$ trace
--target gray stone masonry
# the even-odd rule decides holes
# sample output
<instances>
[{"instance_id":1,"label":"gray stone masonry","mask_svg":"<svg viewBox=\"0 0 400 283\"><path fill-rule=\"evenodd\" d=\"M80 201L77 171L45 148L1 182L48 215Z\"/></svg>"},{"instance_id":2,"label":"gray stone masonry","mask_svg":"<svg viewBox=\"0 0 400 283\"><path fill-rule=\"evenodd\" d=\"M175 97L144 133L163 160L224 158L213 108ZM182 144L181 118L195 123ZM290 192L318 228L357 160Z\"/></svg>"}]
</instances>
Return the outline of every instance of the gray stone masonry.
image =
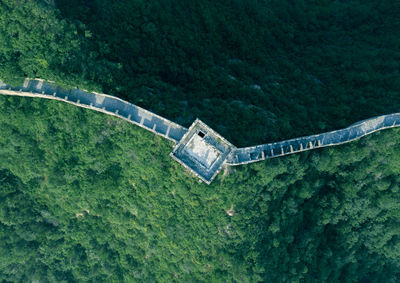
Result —
<instances>
[{"instance_id":1,"label":"gray stone masonry","mask_svg":"<svg viewBox=\"0 0 400 283\"><path fill-rule=\"evenodd\" d=\"M37 79L32 80L26 79L22 86L13 87L9 85L5 84L0 81L0 94L20 96L37 97L58 100L111 115L121 118L137 125L174 142L178 142L186 132L187 129L154 113L118 98L104 94L86 92L77 88L68 90L63 89L54 85L54 84Z\"/></svg>"},{"instance_id":2,"label":"gray stone masonry","mask_svg":"<svg viewBox=\"0 0 400 283\"><path fill-rule=\"evenodd\" d=\"M227 157L235 147L217 133L210 128L204 123L197 118L178 144L176 144L171 154L172 157L208 184L210 184L222 167Z\"/></svg>"},{"instance_id":3,"label":"gray stone masonry","mask_svg":"<svg viewBox=\"0 0 400 283\"><path fill-rule=\"evenodd\" d=\"M77 88L66 90L48 82L38 79L26 79L22 86L13 87L0 81L0 94L6 95L43 98L63 101L77 106L94 110L118 117L170 140L176 143L170 155L204 182L210 184L224 165L240 165L318 148L342 144L353 141L377 131L400 126L400 113L396 113L375 117L358 122L346 128L329 132L272 143L243 148L237 148L198 119L188 129L147 110L116 97L104 94L86 92Z\"/></svg>"}]
</instances>

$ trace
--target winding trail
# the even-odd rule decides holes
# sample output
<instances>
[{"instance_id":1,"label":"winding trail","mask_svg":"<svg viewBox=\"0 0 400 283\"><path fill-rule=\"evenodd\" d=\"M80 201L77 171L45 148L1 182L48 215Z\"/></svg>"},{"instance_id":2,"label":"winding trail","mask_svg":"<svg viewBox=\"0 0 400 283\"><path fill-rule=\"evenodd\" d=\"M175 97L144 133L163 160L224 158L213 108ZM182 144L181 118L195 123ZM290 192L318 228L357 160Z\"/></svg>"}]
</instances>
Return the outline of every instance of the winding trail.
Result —
<instances>
[{"instance_id":1,"label":"winding trail","mask_svg":"<svg viewBox=\"0 0 400 283\"><path fill-rule=\"evenodd\" d=\"M26 79L23 86L13 87L0 81L0 94L6 95L43 98L57 100L69 103L77 106L94 110L118 117L170 140L178 144L188 131L188 129L164 118L147 110L118 98L104 94L86 92L77 88L68 90L58 87L51 83L38 79ZM346 128L334 131L277 142L242 148L237 148L232 145L231 151L224 161L222 162L227 165L238 165L250 163L318 148L337 145L353 141L372 133L381 130L400 126L400 113L393 113L364 120L356 123Z\"/></svg>"}]
</instances>

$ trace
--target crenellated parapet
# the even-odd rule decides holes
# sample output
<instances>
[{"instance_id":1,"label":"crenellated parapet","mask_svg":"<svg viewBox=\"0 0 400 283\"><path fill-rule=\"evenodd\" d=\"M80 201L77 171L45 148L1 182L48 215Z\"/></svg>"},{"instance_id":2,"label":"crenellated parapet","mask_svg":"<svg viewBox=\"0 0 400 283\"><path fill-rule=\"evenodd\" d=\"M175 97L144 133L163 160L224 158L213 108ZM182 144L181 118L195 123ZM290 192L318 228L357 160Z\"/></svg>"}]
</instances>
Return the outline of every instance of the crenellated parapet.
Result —
<instances>
[{"instance_id":1,"label":"crenellated parapet","mask_svg":"<svg viewBox=\"0 0 400 283\"><path fill-rule=\"evenodd\" d=\"M26 79L22 86L13 87L0 81L0 94L16 96L43 98L57 100L118 117L170 140L176 143L172 152L171 156L199 178L209 185L224 165L241 165L260 161L271 158L278 157L322 147L332 146L350 142L377 131L400 126L400 113L389 114L368 119L358 122L344 129L277 142L242 148L237 148L198 119L188 129L182 126L138 106L113 96L86 91L76 88L67 90L59 87L52 83L38 79Z\"/></svg>"},{"instance_id":2,"label":"crenellated parapet","mask_svg":"<svg viewBox=\"0 0 400 283\"><path fill-rule=\"evenodd\" d=\"M58 87L54 84L37 79L26 79L23 85L15 87L5 84L0 81L0 94L29 97L36 97L57 100L69 103L77 106L94 110L118 117L177 143L186 132L186 128L145 109L116 97L104 94L87 92L77 88L68 90Z\"/></svg>"},{"instance_id":3,"label":"crenellated parapet","mask_svg":"<svg viewBox=\"0 0 400 283\"><path fill-rule=\"evenodd\" d=\"M372 118L358 122L346 128L325 133L308 136L272 143L243 148L238 148L232 152L230 156L226 159L226 164L231 165L242 165L267 159L305 151L317 148L338 145L350 142L377 131L400 126L400 113L395 113L393 114L385 115Z\"/></svg>"}]
</instances>

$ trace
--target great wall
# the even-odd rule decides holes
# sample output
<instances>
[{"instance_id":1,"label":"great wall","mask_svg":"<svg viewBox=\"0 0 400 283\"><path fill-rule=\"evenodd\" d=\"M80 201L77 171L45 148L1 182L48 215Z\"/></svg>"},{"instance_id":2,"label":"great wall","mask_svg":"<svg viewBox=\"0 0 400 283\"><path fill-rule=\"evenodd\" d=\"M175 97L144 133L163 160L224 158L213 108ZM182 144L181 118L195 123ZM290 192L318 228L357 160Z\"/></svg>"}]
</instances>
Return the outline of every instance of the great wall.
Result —
<instances>
[{"instance_id":1,"label":"great wall","mask_svg":"<svg viewBox=\"0 0 400 283\"><path fill-rule=\"evenodd\" d=\"M237 148L198 119L188 129L147 110L116 97L104 94L87 92L77 88L67 90L45 81L38 79L26 79L21 86L14 87L0 81L0 94L16 96L46 98L66 102L81 107L101 112L118 117L170 140L175 143L171 156L209 185L224 165L240 165L323 147L338 145L356 140L371 133L381 130L400 126L400 113L395 113L372 118L358 122L346 128L334 131L277 142L242 148Z\"/></svg>"}]
</instances>

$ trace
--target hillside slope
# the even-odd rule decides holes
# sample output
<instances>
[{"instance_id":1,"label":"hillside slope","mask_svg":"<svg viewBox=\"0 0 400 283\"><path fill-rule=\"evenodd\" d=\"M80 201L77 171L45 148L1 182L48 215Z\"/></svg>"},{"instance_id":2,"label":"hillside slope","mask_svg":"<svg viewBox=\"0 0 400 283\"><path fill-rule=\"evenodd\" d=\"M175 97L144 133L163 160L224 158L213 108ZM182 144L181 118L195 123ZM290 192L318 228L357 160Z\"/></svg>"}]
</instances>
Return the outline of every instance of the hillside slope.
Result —
<instances>
[{"instance_id":1,"label":"hillside slope","mask_svg":"<svg viewBox=\"0 0 400 283\"><path fill-rule=\"evenodd\" d=\"M344 127L354 122L370 117L400 111L400 78L398 74L400 58L400 4L396 1L266 1L262 0L238 1L204 0L196 1L157 0L153 1L133 0L114 1L108 0L58 0L54 1L30 1L25 6L13 1L2 1L0 7L0 75L3 79L18 76L40 77L75 86L98 90L121 97L186 126L198 117L239 147L317 133Z\"/></svg>"},{"instance_id":2,"label":"hillside slope","mask_svg":"<svg viewBox=\"0 0 400 283\"><path fill-rule=\"evenodd\" d=\"M201 184L168 156L172 146L169 142L118 119L54 101L0 96L0 282L83 282L294 282L327 281L400 282L400 153L400 130L381 131L352 144L299 154L226 170L209 186ZM16 83L26 77L38 77L64 84L116 95L187 126L198 117L236 145L245 146L337 129L372 116L399 111L400 7L397 1L250 1L98 0L15 1L1 0L0 5L0 79Z\"/></svg>"},{"instance_id":3,"label":"hillside slope","mask_svg":"<svg viewBox=\"0 0 400 283\"><path fill-rule=\"evenodd\" d=\"M26 98L0 96L0 225L0 280L7 282L36 280L43 282L115 281L140 282L227 282L330 281L396 282L400 275L400 233L398 220L400 216L399 159L400 134L398 129L380 132L348 145L306 153L235 168L220 175L210 186L200 184L168 156L171 148L169 142L119 119L58 102Z\"/></svg>"}]
</instances>

